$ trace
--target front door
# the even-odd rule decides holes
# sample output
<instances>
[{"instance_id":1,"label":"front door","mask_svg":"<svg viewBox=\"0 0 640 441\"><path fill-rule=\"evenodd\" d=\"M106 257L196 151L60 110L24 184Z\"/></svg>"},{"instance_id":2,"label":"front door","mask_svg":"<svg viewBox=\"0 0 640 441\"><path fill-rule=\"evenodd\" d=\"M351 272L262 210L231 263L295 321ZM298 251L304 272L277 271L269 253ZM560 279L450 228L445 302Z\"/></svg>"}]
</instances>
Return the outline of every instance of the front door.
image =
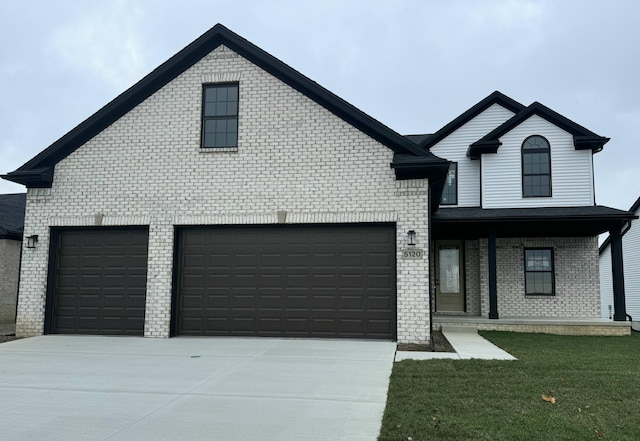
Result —
<instances>
[{"instance_id":1,"label":"front door","mask_svg":"<svg viewBox=\"0 0 640 441\"><path fill-rule=\"evenodd\" d=\"M463 241L436 241L436 257L435 261L436 269L436 312L465 312L464 286L463 249Z\"/></svg>"}]
</instances>

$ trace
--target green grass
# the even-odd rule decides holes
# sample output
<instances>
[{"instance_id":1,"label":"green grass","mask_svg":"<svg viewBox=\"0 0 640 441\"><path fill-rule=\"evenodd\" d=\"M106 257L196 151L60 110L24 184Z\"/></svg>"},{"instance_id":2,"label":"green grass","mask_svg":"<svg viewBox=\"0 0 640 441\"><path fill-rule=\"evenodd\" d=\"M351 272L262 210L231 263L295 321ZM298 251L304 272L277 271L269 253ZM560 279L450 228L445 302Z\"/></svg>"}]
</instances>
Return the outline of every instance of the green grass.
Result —
<instances>
[{"instance_id":1,"label":"green grass","mask_svg":"<svg viewBox=\"0 0 640 441\"><path fill-rule=\"evenodd\" d=\"M394 364L379 441L402 440L489 440L493 441L506 440L640 440L640 335L611 337L564 336L499 332L481 332L483 336L517 357L519 361L453 360L404 361ZM542 395L556 397L555 405L543 400Z\"/></svg>"}]
</instances>

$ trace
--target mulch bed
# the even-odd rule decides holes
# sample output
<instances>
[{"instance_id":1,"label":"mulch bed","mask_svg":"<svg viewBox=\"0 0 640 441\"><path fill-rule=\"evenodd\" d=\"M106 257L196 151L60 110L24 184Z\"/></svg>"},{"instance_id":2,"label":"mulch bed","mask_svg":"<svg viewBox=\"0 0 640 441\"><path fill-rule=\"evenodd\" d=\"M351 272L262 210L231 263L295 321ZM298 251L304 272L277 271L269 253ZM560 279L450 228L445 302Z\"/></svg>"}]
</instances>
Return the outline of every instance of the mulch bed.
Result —
<instances>
[{"instance_id":1,"label":"mulch bed","mask_svg":"<svg viewBox=\"0 0 640 441\"><path fill-rule=\"evenodd\" d=\"M432 349L432 345L418 344L397 344L397 350L402 351L417 351L430 352L435 350L435 352L455 352L452 346L440 331L433 331L432 335L435 348Z\"/></svg>"}]
</instances>

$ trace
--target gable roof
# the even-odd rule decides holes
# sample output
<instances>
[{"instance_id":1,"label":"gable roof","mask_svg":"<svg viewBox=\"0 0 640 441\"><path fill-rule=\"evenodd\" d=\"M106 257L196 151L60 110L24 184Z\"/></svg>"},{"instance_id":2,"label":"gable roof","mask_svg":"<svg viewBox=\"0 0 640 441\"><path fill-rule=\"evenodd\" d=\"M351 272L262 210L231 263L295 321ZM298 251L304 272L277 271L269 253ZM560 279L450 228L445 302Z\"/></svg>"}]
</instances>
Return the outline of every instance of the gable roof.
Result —
<instances>
[{"instance_id":1,"label":"gable roof","mask_svg":"<svg viewBox=\"0 0 640 441\"><path fill-rule=\"evenodd\" d=\"M479 159L481 154L488 153L496 153L501 143L498 139L532 116L537 115L573 135L574 141L574 146L576 150L590 149L595 153L599 152L609 140L609 138L600 136L554 111L538 102L534 102L526 108L517 113L511 118L483 137L470 145L467 151L467 156L473 159Z\"/></svg>"},{"instance_id":2,"label":"gable roof","mask_svg":"<svg viewBox=\"0 0 640 441\"><path fill-rule=\"evenodd\" d=\"M428 149L439 142L446 137L480 114L493 105L497 104L515 113L517 113L525 109L525 106L498 91L495 91L489 95L443 127L431 136L421 141L419 145L424 149Z\"/></svg>"},{"instance_id":3,"label":"gable roof","mask_svg":"<svg viewBox=\"0 0 640 441\"><path fill-rule=\"evenodd\" d=\"M0 194L0 239L10 239L21 240L23 231L26 200L26 193L21 193L17 194Z\"/></svg>"},{"instance_id":4,"label":"gable roof","mask_svg":"<svg viewBox=\"0 0 640 441\"><path fill-rule=\"evenodd\" d=\"M638 210L640 210L640 196L630 208L628 212L633 213L636 215L634 219L638 219ZM599 248L599 254L602 254L609 245L611 241L611 237L612 236L608 235ZM629 228L623 229L621 235L624 236L629 230L633 219L629 221Z\"/></svg>"},{"instance_id":5,"label":"gable roof","mask_svg":"<svg viewBox=\"0 0 640 441\"><path fill-rule=\"evenodd\" d=\"M218 23L203 35L180 51L141 80L15 171L0 177L31 187L51 187L52 183L54 166L114 122L219 46L224 45L308 97L334 114L392 150L397 154L407 155L419 158L418 165L414 164L413 169L421 168L421 177L432 177L433 172L419 164L428 163L435 171L448 166L448 162L420 148L412 142L358 109L263 50ZM403 175L396 170L397 179L404 179ZM441 174L444 180L445 169Z\"/></svg>"}]
</instances>

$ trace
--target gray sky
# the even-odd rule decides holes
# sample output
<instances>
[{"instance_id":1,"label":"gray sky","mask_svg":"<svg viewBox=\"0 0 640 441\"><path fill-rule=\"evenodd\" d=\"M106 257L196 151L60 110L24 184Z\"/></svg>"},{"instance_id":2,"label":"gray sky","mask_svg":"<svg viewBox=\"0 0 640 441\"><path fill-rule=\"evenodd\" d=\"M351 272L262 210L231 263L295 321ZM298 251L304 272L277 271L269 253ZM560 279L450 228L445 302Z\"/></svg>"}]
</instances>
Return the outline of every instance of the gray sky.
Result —
<instances>
[{"instance_id":1,"label":"gray sky","mask_svg":"<svg viewBox=\"0 0 640 441\"><path fill-rule=\"evenodd\" d=\"M526 105L538 101L611 141L594 157L597 203L627 210L640 194L640 2L631 0L469 1L338 0L298 1L184 0L25 0L0 2L0 174L13 171L70 130L218 22L242 36L401 134L432 133L496 89ZM25 187L0 179L0 193L23 192Z\"/></svg>"}]
</instances>

